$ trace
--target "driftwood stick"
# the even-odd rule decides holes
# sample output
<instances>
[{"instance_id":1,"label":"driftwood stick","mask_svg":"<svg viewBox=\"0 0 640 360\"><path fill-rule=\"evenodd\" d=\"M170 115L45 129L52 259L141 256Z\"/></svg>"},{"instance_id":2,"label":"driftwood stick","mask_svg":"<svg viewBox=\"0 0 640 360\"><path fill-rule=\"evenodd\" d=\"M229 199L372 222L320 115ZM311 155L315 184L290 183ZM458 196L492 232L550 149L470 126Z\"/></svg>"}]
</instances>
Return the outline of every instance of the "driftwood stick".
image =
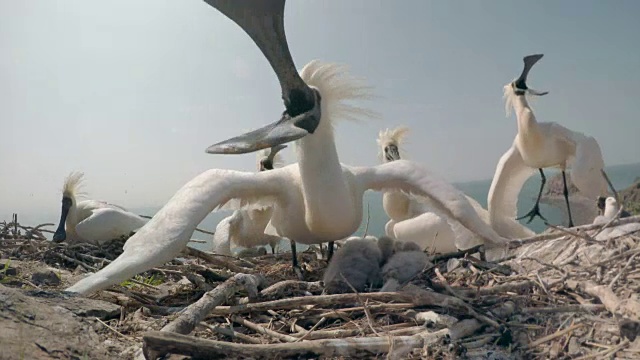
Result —
<instances>
[{"instance_id":1,"label":"driftwood stick","mask_svg":"<svg viewBox=\"0 0 640 360\"><path fill-rule=\"evenodd\" d=\"M573 325L549 335L541 338L528 344L524 348L530 349L536 347L549 341L553 340L566 334L583 326L585 324L575 324L577 325Z\"/></svg>"},{"instance_id":2,"label":"driftwood stick","mask_svg":"<svg viewBox=\"0 0 640 360\"><path fill-rule=\"evenodd\" d=\"M625 265L612 280L609 285L609 288L612 288L619 279L626 271L629 267L635 258L638 254L635 254L630 257Z\"/></svg>"},{"instance_id":3,"label":"driftwood stick","mask_svg":"<svg viewBox=\"0 0 640 360\"><path fill-rule=\"evenodd\" d=\"M524 308L519 311L524 314L543 313L553 313L576 312L588 312L588 313L600 311L605 309L605 305L595 304L581 304L577 305L573 305L550 307L536 307Z\"/></svg>"},{"instance_id":4,"label":"driftwood stick","mask_svg":"<svg viewBox=\"0 0 640 360\"><path fill-rule=\"evenodd\" d=\"M298 339L292 336L280 333L276 331L269 329L245 319L238 316L232 316L231 321L235 322L262 335L266 335L275 339L280 340L287 342L294 342L298 340Z\"/></svg>"},{"instance_id":5,"label":"driftwood stick","mask_svg":"<svg viewBox=\"0 0 640 360\"><path fill-rule=\"evenodd\" d=\"M323 286L322 286L320 281L313 282L309 282L293 280L284 280L276 283L264 289L260 293L260 298L264 299L273 298L280 298L284 296L284 294L290 291L300 291L319 292L323 290Z\"/></svg>"},{"instance_id":6,"label":"driftwood stick","mask_svg":"<svg viewBox=\"0 0 640 360\"><path fill-rule=\"evenodd\" d=\"M232 330L228 328L222 327L218 325L211 325L202 321L199 325L204 327L212 331L229 337L238 339L247 343L256 344L261 344L262 342L258 339L252 337Z\"/></svg>"},{"instance_id":7,"label":"driftwood stick","mask_svg":"<svg viewBox=\"0 0 640 360\"><path fill-rule=\"evenodd\" d=\"M523 239L516 240L512 240L509 244L509 248L512 249L525 245L537 242L549 240L558 238L567 235L560 232L549 232L551 233L542 234ZM618 219L611 224L612 226L626 224L631 223L640 222L640 215L619 219ZM589 224L572 228L573 231L586 231L598 229L602 226L598 224Z\"/></svg>"},{"instance_id":8,"label":"driftwood stick","mask_svg":"<svg viewBox=\"0 0 640 360\"><path fill-rule=\"evenodd\" d=\"M594 282L589 280L583 282L571 281L567 281L567 286L573 290L581 290L590 295L598 298L608 311L615 315L625 316L634 321L640 320L640 302L632 299L620 300L614 292L608 286L602 285L598 285Z\"/></svg>"},{"instance_id":9,"label":"driftwood stick","mask_svg":"<svg viewBox=\"0 0 640 360\"><path fill-rule=\"evenodd\" d=\"M239 290L246 289L248 293L256 295L258 292L257 288L266 281L261 276L242 274L237 274L212 290L204 294L202 298L185 309L175 320L163 327L161 331L168 332L174 332L182 334L189 334L194 328L199 323L210 313L212 309L221 304Z\"/></svg>"},{"instance_id":10,"label":"driftwood stick","mask_svg":"<svg viewBox=\"0 0 640 360\"><path fill-rule=\"evenodd\" d=\"M225 260L221 257L213 255L197 249L189 247L186 247L184 251L187 255L190 255L202 259L219 267L228 269L234 272L239 273L251 273L255 272L252 269L241 267L237 265L230 261Z\"/></svg>"},{"instance_id":11,"label":"driftwood stick","mask_svg":"<svg viewBox=\"0 0 640 360\"><path fill-rule=\"evenodd\" d=\"M331 357L374 356L387 353L392 349L402 348L408 350L423 347L436 342L443 338L449 333L448 328L434 332L425 331L412 336L391 336L369 337L346 339L330 339L312 340L300 342L271 344L241 344L201 339L183 335L156 331L146 333L143 338L144 344L144 353L147 360L155 360L154 353L169 353L178 354L200 358L214 358L231 354L238 356L263 359L283 358L311 354L323 357Z\"/></svg>"}]
</instances>

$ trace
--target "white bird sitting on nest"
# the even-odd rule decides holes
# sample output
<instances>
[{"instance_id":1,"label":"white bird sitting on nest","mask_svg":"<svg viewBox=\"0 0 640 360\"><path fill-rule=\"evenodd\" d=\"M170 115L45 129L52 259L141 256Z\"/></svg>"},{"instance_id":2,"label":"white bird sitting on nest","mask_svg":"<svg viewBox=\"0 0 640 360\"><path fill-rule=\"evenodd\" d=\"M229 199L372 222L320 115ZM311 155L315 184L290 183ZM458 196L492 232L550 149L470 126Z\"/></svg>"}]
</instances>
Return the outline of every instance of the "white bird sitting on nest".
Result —
<instances>
[{"instance_id":1,"label":"white bird sitting on nest","mask_svg":"<svg viewBox=\"0 0 640 360\"><path fill-rule=\"evenodd\" d=\"M424 250L434 253L446 253L469 248L481 243L483 241L463 226L457 221L426 201L420 201L411 195L399 190L386 190L383 195L383 207L390 219L385 226L386 235L398 241L416 243ZM380 156L383 163L393 162L405 157L402 150L403 139L410 130L406 127L399 127L392 130L388 129L379 132L377 142L381 149ZM504 222L510 225L508 231L500 235L510 238L522 238L533 236L534 232L520 224L514 219L509 219ZM472 198L465 196L472 205L479 216L488 224L488 212Z\"/></svg>"},{"instance_id":2,"label":"white bird sitting on nest","mask_svg":"<svg viewBox=\"0 0 640 360\"><path fill-rule=\"evenodd\" d=\"M545 95L549 92L539 92L529 88L526 83L527 76L531 68L543 56L543 54L524 56L524 69L519 77L504 87L504 93L506 112L509 117L512 106L516 113L518 132L511 147L499 160L488 196L488 208L492 226L499 232L504 218L516 218L518 196L525 181L538 169L542 180L538 196L534 208L519 219L528 217L530 222L537 216L547 221L539 212L539 203L546 180L543 169L553 167L561 169L564 185L564 194L569 220L569 226L574 227L568 196L568 189L565 172L570 168L572 180L582 195L592 199L607 194L607 182L602 153L597 141L592 137L573 131L553 122L538 123L526 97L527 94L538 96Z\"/></svg>"},{"instance_id":3,"label":"white bird sitting on nest","mask_svg":"<svg viewBox=\"0 0 640 360\"><path fill-rule=\"evenodd\" d=\"M58 227L53 236L53 241L58 243L67 240L68 243L77 243L81 242L95 244L102 244L110 240L129 235L146 224L147 220L119 206L102 201L90 200L77 201L77 198L84 195L80 190L84 173L72 172L65 180L63 190L61 218Z\"/></svg>"},{"instance_id":4,"label":"white bird sitting on nest","mask_svg":"<svg viewBox=\"0 0 640 360\"><path fill-rule=\"evenodd\" d=\"M273 211L272 206L267 207L235 210L229 217L225 218L218 223L213 239L213 252L222 255L231 255L231 244L247 248L251 248L255 246L270 245L273 253L275 252L277 245L282 239L275 230L269 223L271 219ZM278 152L286 147L286 145L278 145L272 148L259 151L257 155L258 171L270 171L282 164L281 158Z\"/></svg>"},{"instance_id":5,"label":"white bird sitting on nest","mask_svg":"<svg viewBox=\"0 0 640 360\"><path fill-rule=\"evenodd\" d=\"M297 163L281 168L257 173L218 169L209 170L185 184L154 217L128 241L124 252L105 268L70 287L68 291L87 294L121 282L137 274L170 261L183 250L196 226L212 211L233 199L249 204L274 207L271 222L280 236L305 244L318 244L342 239L354 233L362 222L364 192L368 190L400 189L422 197L432 198L434 204L480 237L488 247L505 246L508 240L501 237L479 217L463 194L447 182L432 174L420 164L403 160L372 167L352 167L341 164L338 157L333 128L339 119L353 119L371 116L371 112L347 103L351 101L370 98L370 88L349 75L344 66L312 61L298 73L288 50L283 24L284 0L231 1L206 0L212 5L243 28L263 52L279 79L286 109L278 121L262 128L211 146L206 152L217 154L248 153L296 140ZM294 269L299 269L293 250Z\"/></svg>"},{"instance_id":6,"label":"white bird sitting on nest","mask_svg":"<svg viewBox=\"0 0 640 360\"><path fill-rule=\"evenodd\" d=\"M629 223L606 228L596 235L596 240L603 241L616 238L639 231L640 231L640 223ZM620 207L617 201L614 197L607 197L605 201L605 207L603 215L598 216L594 219L593 224L603 225L614 219L620 210ZM631 215L630 213L626 212L626 216L623 216L624 208L619 217L627 217Z\"/></svg>"},{"instance_id":7,"label":"white bird sitting on nest","mask_svg":"<svg viewBox=\"0 0 640 360\"><path fill-rule=\"evenodd\" d=\"M410 241L402 243L402 246L397 246L395 254L389 258L382 268L382 275L384 284L379 292L392 292L397 290L400 285L410 280L417 275L428 266L431 266L428 255L422 251L419 245Z\"/></svg>"},{"instance_id":8,"label":"white bird sitting on nest","mask_svg":"<svg viewBox=\"0 0 640 360\"><path fill-rule=\"evenodd\" d=\"M323 275L324 289L324 293L329 294L349 293L355 291L360 292L364 291L367 284L374 286L378 286L382 280L380 270L380 268L392 254L394 245L391 239L387 237L381 237L380 239L374 240L366 238L351 238L345 242L343 246L338 249L330 261Z\"/></svg>"}]
</instances>

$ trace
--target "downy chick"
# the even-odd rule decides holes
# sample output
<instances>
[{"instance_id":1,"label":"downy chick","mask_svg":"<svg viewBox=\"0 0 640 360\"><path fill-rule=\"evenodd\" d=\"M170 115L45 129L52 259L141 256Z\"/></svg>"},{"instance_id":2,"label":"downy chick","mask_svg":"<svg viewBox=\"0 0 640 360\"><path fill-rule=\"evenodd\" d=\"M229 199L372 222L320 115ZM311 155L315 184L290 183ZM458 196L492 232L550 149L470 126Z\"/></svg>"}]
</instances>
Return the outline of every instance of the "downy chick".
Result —
<instances>
[{"instance_id":1,"label":"downy chick","mask_svg":"<svg viewBox=\"0 0 640 360\"><path fill-rule=\"evenodd\" d=\"M369 239L349 239L333 256L323 276L323 281L325 286L324 293L328 294L349 293L354 290L361 292L365 290L366 284L375 284L381 282L380 267L383 260L383 255L379 245L388 250L389 246L386 240L379 242Z\"/></svg>"},{"instance_id":2,"label":"downy chick","mask_svg":"<svg viewBox=\"0 0 640 360\"><path fill-rule=\"evenodd\" d=\"M384 285L379 292L389 292L396 291L402 283L408 281L423 270L426 267L431 265L427 254L423 252L417 244L412 242L404 242L403 244L396 247L396 252L387 262L382 269L382 276L384 281Z\"/></svg>"}]
</instances>

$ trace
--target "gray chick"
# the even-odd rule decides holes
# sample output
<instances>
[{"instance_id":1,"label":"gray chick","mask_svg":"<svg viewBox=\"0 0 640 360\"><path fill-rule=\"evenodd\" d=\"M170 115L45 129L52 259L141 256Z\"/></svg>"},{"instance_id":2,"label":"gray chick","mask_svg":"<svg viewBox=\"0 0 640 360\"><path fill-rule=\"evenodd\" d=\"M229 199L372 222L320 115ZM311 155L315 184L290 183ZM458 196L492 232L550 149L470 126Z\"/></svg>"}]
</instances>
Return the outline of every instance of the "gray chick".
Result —
<instances>
[{"instance_id":1,"label":"gray chick","mask_svg":"<svg viewBox=\"0 0 640 360\"><path fill-rule=\"evenodd\" d=\"M382 257L381 258L380 266L384 265L389 259L396 251L397 242L390 238L386 236L381 236L377 241L378 248L380 249Z\"/></svg>"},{"instance_id":2,"label":"gray chick","mask_svg":"<svg viewBox=\"0 0 640 360\"><path fill-rule=\"evenodd\" d=\"M250 248L242 249L242 250L238 252L237 257L242 258L250 258L265 255L267 254L266 248L262 247L259 247L255 248Z\"/></svg>"},{"instance_id":3,"label":"gray chick","mask_svg":"<svg viewBox=\"0 0 640 360\"><path fill-rule=\"evenodd\" d=\"M384 285L379 292L389 292L396 291L402 283L408 281L423 270L427 266L431 265L427 254L420 250L419 246L412 242L408 242L396 247L396 252L387 262L382 269L382 276L384 281Z\"/></svg>"},{"instance_id":4,"label":"gray chick","mask_svg":"<svg viewBox=\"0 0 640 360\"><path fill-rule=\"evenodd\" d=\"M323 276L323 281L325 286L324 293L329 294L349 293L353 291L352 287L359 292L364 291L367 283L374 284L381 282L380 268L380 264L382 260L382 253L377 242L369 239L354 239L346 242L333 256Z\"/></svg>"}]
</instances>

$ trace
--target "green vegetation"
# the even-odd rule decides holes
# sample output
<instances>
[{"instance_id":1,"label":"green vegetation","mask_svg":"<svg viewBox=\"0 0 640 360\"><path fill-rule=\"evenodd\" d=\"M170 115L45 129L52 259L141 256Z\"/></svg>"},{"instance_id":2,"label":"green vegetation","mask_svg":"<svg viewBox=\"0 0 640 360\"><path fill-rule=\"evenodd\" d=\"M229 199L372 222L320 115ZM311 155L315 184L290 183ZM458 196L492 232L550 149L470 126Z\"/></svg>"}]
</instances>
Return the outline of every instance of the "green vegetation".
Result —
<instances>
[{"instance_id":1,"label":"green vegetation","mask_svg":"<svg viewBox=\"0 0 640 360\"><path fill-rule=\"evenodd\" d=\"M136 275L133 279L135 281L127 280L120 284L121 286L129 288L136 286L141 286L135 282L142 283L148 285L155 286L159 285L165 282L164 276L160 275L155 274L145 277L140 275Z\"/></svg>"}]
</instances>

